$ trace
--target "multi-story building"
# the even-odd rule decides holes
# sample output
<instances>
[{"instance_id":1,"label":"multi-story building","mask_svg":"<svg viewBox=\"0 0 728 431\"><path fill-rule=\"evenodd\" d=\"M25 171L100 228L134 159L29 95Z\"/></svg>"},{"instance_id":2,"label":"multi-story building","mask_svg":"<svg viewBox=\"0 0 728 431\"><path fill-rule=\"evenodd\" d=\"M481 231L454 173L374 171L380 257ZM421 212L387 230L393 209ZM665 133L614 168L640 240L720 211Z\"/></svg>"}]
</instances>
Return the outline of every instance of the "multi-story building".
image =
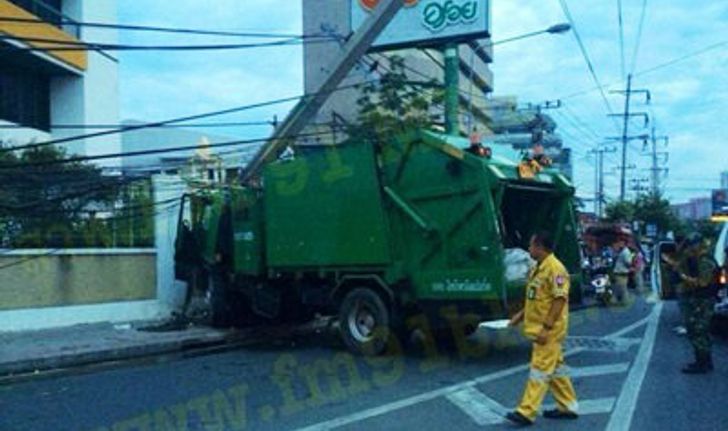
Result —
<instances>
[{"instance_id":1,"label":"multi-story building","mask_svg":"<svg viewBox=\"0 0 728 431\"><path fill-rule=\"evenodd\" d=\"M78 25L84 23L116 23L116 0L0 0L0 50L0 141L8 147L81 135L101 130L90 125L115 125L119 123L118 82L118 59L108 52L86 48L84 42L115 44L118 40L118 30ZM97 138L76 140L64 143L69 153L84 155L116 153L121 151L120 138L114 134ZM110 159L101 164L108 166L118 166L120 160ZM81 46L79 50L67 48Z\"/></svg>"},{"instance_id":2,"label":"multi-story building","mask_svg":"<svg viewBox=\"0 0 728 431\"><path fill-rule=\"evenodd\" d=\"M712 199L709 197L692 198L689 202L680 204L673 205L672 208L674 212L680 219L687 220L707 220L711 217L712 211Z\"/></svg>"},{"instance_id":3,"label":"multi-story building","mask_svg":"<svg viewBox=\"0 0 728 431\"><path fill-rule=\"evenodd\" d=\"M493 90L493 75L489 67L493 57L493 51L488 38L483 40L459 45L460 128L462 133L469 133L474 126L482 133L488 133L490 120L487 111L488 102L487 97ZM445 67L444 54L440 49L402 49L379 52L368 55L344 82L342 87L372 79L377 74L386 71L387 63L387 56L397 55L405 60L405 72L410 80L424 82L434 80L440 83L444 82ZM351 6L356 7L355 1L302 0L304 36L327 35L344 39L353 32ZM309 43L304 46L304 86L306 93L314 93L329 75L328 68L341 52L339 48L342 44L330 43ZM326 104L319 112L317 123L329 123L335 115L346 121L353 121L357 114L356 100L361 96L358 90L350 89L333 93Z\"/></svg>"}]
</instances>

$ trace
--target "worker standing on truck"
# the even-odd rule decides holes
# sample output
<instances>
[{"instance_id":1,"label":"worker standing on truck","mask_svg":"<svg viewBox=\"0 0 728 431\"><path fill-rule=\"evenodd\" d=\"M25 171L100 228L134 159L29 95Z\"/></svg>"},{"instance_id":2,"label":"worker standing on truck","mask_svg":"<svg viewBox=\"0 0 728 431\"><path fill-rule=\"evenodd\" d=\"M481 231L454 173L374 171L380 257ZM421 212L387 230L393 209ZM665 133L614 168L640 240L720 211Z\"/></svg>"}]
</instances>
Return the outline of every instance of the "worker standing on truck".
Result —
<instances>
[{"instance_id":1,"label":"worker standing on truck","mask_svg":"<svg viewBox=\"0 0 728 431\"><path fill-rule=\"evenodd\" d=\"M556 419L578 419L578 404L575 391L565 365L562 344L568 333L568 298L570 286L569 273L553 253L554 243L550 233L544 232L532 236L528 252L538 264L530 273L526 289L526 298L525 307L510 320L510 327L524 322L523 332L525 336L533 341L530 374L521 403L515 411L507 414L506 419L520 425L529 425L533 423L549 388L557 403L557 408L544 412L544 417Z\"/></svg>"}]
</instances>

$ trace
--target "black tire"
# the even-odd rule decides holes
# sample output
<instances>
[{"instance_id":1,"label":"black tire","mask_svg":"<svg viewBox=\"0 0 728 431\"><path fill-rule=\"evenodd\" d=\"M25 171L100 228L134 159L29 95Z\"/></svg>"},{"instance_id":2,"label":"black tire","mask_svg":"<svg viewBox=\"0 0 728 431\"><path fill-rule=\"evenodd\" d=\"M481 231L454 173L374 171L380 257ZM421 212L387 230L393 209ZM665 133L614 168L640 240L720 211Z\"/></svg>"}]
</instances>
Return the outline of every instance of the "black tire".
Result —
<instances>
[{"instance_id":1,"label":"black tire","mask_svg":"<svg viewBox=\"0 0 728 431\"><path fill-rule=\"evenodd\" d=\"M386 303L377 292L367 288L356 288L348 293L344 298L339 309L339 324L342 338L346 346L354 353L369 356L379 356L387 352L391 342L396 341L395 319Z\"/></svg>"}]
</instances>

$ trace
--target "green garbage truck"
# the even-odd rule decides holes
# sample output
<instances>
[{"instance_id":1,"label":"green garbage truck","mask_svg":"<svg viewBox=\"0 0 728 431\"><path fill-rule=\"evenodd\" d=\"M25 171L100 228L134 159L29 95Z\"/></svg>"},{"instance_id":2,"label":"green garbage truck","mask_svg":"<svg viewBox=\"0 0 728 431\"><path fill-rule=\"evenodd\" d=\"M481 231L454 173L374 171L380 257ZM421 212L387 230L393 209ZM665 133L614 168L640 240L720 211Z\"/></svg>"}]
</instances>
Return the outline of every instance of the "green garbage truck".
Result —
<instances>
[{"instance_id":1,"label":"green garbage truck","mask_svg":"<svg viewBox=\"0 0 728 431\"><path fill-rule=\"evenodd\" d=\"M525 270L515 277L508 274L509 256L515 249L523 257L532 233L546 228L555 234L556 252L572 274L574 286L579 286L580 260L574 202L574 188L558 171L521 162L521 156L509 147L487 149L486 155L468 153L469 140L417 129L380 143L356 138L336 146L298 146L293 154L266 165L256 185L224 185L200 188L183 196L176 242L175 277L206 290L214 325L308 320L317 315L337 316L343 341L352 351L374 355L384 353L394 339L422 326L432 334L471 334L481 321L505 318L523 303Z\"/></svg>"}]
</instances>

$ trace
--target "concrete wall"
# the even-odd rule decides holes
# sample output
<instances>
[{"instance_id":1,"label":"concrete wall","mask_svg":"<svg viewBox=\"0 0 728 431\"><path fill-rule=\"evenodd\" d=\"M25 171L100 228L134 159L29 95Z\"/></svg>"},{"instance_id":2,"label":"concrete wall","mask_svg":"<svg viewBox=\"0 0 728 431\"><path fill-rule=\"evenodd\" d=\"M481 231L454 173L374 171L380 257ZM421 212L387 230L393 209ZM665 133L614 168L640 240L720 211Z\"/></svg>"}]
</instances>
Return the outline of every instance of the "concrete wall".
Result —
<instances>
[{"instance_id":1,"label":"concrete wall","mask_svg":"<svg viewBox=\"0 0 728 431\"><path fill-rule=\"evenodd\" d=\"M0 250L0 332L41 329L101 322L123 322L166 318L183 304L186 286L174 279L174 246L180 203L179 199L186 189L185 183L178 177L161 175L154 178L154 198L157 203L155 219L155 249L24 250L18 251Z\"/></svg>"},{"instance_id":2,"label":"concrete wall","mask_svg":"<svg viewBox=\"0 0 728 431\"><path fill-rule=\"evenodd\" d=\"M20 250L4 252L0 257L0 310L8 310L91 304L154 299L156 295L154 283L156 254L153 249L139 250Z\"/></svg>"},{"instance_id":3,"label":"concrete wall","mask_svg":"<svg viewBox=\"0 0 728 431\"><path fill-rule=\"evenodd\" d=\"M42 250L0 251L0 332L43 329L101 322L120 322L151 319L163 317L169 310L160 306L156 289L156 253L154 249L126 250Z\"/></svg>"}]
</instances>

